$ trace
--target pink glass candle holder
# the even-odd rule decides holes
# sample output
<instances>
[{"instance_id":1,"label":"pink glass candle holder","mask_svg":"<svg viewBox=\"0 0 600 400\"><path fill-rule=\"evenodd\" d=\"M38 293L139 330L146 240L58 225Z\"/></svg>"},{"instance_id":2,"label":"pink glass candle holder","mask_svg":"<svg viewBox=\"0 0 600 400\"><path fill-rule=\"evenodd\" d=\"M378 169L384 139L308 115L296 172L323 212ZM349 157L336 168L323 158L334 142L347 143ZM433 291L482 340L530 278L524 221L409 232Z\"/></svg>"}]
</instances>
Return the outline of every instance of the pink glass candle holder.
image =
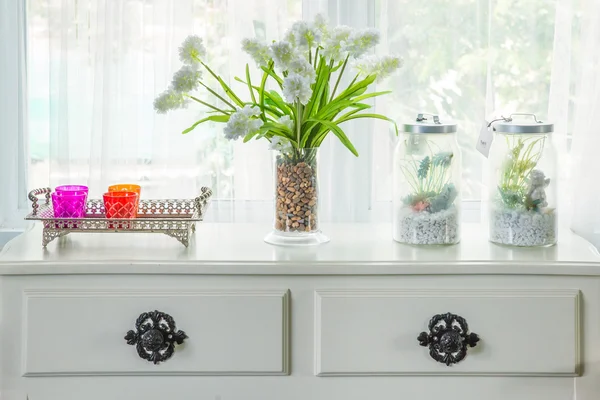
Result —
<instances>
[{"instance_id":1,"label":"pink glass candle holder","mask_svg":"<svg viewBox=\"0 0 600 400\"><path fill-rule=\"evenodd\" d=\"M55 188L55 192L60 192L64 194L75 194L83 192L86 196L87 197L89 190L87 186L79 185L62 185Z\"/></svg>"},{"instance_id":2,"label":"pink glass candle holder","mask_svg":"<svg viewBox=\"0 0 600 400\"><path fill-rule=\"evenodd\" d=\"M52 198L52 204L55 218L67 219L74 218L84 218L87 198L87 193L81 192L52 192L51 196ZM57 222L57 228L77 228L77 222L64 221L62 222Z\"/></svg>"}]
</instances>

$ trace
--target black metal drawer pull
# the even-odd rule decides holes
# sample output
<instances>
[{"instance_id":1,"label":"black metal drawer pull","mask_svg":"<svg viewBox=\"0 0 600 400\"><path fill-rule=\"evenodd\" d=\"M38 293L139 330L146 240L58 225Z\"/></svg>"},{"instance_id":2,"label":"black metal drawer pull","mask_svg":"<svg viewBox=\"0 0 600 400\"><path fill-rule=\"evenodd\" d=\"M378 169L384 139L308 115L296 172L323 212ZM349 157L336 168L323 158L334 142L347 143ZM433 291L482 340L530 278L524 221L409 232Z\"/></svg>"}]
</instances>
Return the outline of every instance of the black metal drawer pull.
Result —
<instances>
[{"instance_id":1,"label":"black metal drawer pull","mask_svg":"<svg viewBox=\"0 0 600 400\"><path fill-rule=\"evenodd\" d=\"M129 330L126 335L125 339L129 345L135 345L139 356L144 359L157 364L167 360L173 355L175 344L182 344L187 337L184 331L177 330L174 319L168 314L158 311L143 312L137 319L135 325L135 330Z\"/></svg>"},{"instance_id":2,"label":"black metal drawer pull","mask_svg":"<svg viewBox=\"0 0 600 400\"><path fill-rule=\"evenodd\" d=\"M449 313L435 315L429 322L429 332L422 332L418 337L419 344L425 347L429 346L429 354L435 360L448 366L462 361L467 356L467 346L472 347L476 346L479 339L478 335L474 333L468 333L469 329L466 321L463 317Z\"/></svg>"}]
</instances>

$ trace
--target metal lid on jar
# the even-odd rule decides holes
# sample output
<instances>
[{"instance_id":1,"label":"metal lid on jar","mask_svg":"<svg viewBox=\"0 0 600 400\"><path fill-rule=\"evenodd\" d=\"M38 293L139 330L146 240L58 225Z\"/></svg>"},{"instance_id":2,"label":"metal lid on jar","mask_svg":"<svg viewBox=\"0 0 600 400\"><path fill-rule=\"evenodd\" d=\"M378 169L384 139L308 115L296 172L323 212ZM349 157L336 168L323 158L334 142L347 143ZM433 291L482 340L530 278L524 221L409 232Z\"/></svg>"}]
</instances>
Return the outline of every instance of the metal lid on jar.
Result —
<instances>
[{"instance_id":1,"label":"metal lid on jar","mask_svg":"<svg viewBox=\"0 0 600 400\"><path fill-rule=\"evenodd\" d=\"M495 131L504 133L525 134L531 134L552 133L554 130L554 123L545 123L542 121L538 120L535 114L527 114L515 113L517 114L512 114L508 117L503 117L497 122L493 123L494 129ZM517 115L533 117L534 122L526 121L514 121L512 117Z\"/></svg>"},{"instance_id":2,"label":"metal lid on jar","mask_svg":"<svg viewBox=\"0 0 600 400\"><path fill-rule=\"evenodd\" d=\"M437 115L421 113L417 115L415 122L411 123L407 123L402 125L402 131L410 133L430 134L443 133L455 133L457 130L457 125L453 123L442 123ZM427 115L431 117L430 121L425 115Z\"/></svg>"}]
</instances>

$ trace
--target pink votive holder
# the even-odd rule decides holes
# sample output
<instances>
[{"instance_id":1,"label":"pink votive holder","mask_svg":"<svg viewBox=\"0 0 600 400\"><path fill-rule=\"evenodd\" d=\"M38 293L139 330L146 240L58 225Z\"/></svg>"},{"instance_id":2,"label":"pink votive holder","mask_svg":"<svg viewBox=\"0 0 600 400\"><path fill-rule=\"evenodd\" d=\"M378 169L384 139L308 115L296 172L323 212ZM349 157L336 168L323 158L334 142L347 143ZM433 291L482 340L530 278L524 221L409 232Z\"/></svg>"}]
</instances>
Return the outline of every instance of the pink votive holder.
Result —
<instances>
[{"instance_id":1,"label":"pink votive holder","mask_svg":"<svg viewBox=\"0 0 600 400\"><path fill-rule=\"evenodd\" d=\"M52 204L55 218L65 219L76 218L83 218L85 215L86 204L87 198L87 194L83 192L69 193L65 194L65 192L52 192ZM77 222L70 222L64 221L62 222L57 222L57 228L63 228L67 229L72 228L77 228Z\"/></svg>"},{"instance_id":2,"label":"pink votive holder","mask_svg":"<svg viewBox=\"0 0 600 400\"><path fill-rule=\"evenodd\" d=\"M89 191L87 186L79 185L63 185L55 187L55 192L60 192L64 194L75 194L83 192L87 196Z\"/></svg>"}]
</instances>

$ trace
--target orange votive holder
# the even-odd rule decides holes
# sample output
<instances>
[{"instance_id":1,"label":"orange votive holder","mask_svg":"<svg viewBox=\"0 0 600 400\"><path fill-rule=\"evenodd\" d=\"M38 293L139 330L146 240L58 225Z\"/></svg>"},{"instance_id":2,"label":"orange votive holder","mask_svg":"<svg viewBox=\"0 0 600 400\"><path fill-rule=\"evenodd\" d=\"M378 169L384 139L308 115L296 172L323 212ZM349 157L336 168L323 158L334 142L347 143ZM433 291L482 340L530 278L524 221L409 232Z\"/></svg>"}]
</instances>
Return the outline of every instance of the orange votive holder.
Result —
<instances>
[{"instance_id":1,"label":"orange votive holder","mask_svg":"<svg viewBox=\"0 0 600 400\"><path fill-rule=\"evenodd\" d=\"M139 197L141 194L141 186L134 184L116 184L108 187L108 192L123 191L130 192L134 192L138 194Z\"/></svg>"},{"instance_id":2,"label":"orange votive holder","mask_svg":"<svg viewBox=\"0 0 600 400\"><path fill-rule=\"evenodd\" d=\"M136 213L138 212L139 208L139 202L141 195L141 187L140 185L132 184L116 184L108 187L108 192L118 192L122 191L129 192L134 192L138 194L138 196L136 206Z\"/></svg>"}]
</instances>

